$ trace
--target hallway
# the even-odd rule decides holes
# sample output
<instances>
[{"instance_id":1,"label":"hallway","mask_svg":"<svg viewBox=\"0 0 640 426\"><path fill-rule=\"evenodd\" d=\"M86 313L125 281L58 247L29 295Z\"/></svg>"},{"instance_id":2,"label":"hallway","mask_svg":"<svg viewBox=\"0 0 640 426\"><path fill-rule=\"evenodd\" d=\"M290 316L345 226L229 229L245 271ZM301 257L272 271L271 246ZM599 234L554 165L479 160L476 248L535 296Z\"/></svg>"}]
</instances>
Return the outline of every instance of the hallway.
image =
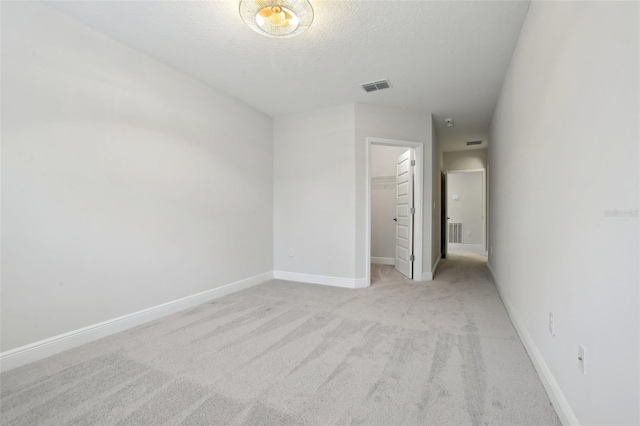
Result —
<instances>
[{"instance_id":1,"label":"hallway","mask_svg":"<svg viewBox=\"0 0 640 426\"><path fill-rule=\"evenodd\" d=\"M113 424L123 420L126 424L340 424L467 424L540 425L559 424L559 420L487 274L483 257L451 254L451 258L441 263L435 281L422 283L394 279L385 267L377 284L367 289L353 290L275 280L3 374L1 378L3 424L36 424L46 419L46 424Z\"/></svg>"}]
</instances>

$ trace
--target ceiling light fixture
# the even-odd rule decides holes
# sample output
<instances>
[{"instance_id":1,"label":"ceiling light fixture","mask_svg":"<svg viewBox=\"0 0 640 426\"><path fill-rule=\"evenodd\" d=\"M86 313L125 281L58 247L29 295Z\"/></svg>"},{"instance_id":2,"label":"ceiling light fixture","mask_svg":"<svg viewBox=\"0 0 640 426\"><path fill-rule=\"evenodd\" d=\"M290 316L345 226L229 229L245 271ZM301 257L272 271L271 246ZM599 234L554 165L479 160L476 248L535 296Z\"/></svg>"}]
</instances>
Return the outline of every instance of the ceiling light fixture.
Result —
<instances>
[{"instance_id":1,"label":"ceiling light fixture","mask_svg":"<svg viewBox=\"0 0 640 426\"><path fill-rule=\"evenodd\" d=\"M301 33L307 30L313 21L314 13L311 5L308 0L241 0L239 7L240 14L245 24L255 31L263 35L270 37L292 37Z\"/></svg>"}]
</instances>

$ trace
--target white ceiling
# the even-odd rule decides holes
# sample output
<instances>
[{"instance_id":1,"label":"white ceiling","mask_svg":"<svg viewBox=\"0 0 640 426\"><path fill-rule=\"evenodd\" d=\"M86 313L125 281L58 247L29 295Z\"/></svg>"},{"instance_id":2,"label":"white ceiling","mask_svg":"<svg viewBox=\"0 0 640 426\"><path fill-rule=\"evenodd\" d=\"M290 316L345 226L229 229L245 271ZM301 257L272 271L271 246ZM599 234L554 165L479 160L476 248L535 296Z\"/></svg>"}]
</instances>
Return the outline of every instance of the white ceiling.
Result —
<instances>
[{"instance_id":1,"label":"white ceiling","mask_svg":"<svg viewBox=\"0 0 640 426\"><path fill-rule=\"evenodd\" d=\"M107 35L121 41L238 99L271 116L275 116L353 102L393 107L411 108L433 113L438 121L438 135L447 150L463 149L465 140L486 139L489 124L529 3L516 1L311 1L315 11L315 21L307 32L290 39L265 38L246 27L238 14L238 1L183 1L87 1L46 3ZM367 93L359 86L363 83L388 78L392 87L383 91ZM453 128L444 127L443 120L450 117L456 122Z\"/></svg>"}]
</instances>

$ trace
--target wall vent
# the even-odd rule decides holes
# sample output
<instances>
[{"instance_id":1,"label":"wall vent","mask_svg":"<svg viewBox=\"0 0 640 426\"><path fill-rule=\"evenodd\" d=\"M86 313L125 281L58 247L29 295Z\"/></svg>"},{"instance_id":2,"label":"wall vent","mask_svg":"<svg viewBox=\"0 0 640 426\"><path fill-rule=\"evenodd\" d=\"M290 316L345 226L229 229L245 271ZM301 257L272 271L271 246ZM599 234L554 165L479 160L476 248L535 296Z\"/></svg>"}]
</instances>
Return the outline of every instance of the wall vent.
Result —
<instances>
[{"instance_id":1,"label":"wall vent","mask_svg":"<svg viewBox=\"0 0 640 426\"><path fill-rule=\"evenodd\" d=\"M482 140L477 140L479 141L467 141L466 144L467 146L478 145L482 144Z\"/></svg>"},{"instance_id":2,"label":"wall vent","mask_svg":"<svg viewBox=\"0 0 640 426\"><path fill-rule=\"evenodd\" d=\"M363 84L362 87L366 92L370 92L380 90L386 89L390 87L388 80L382 80L374 82L368 83Z\"/></svg>"},{"instance_id":3,"label":"wall vent","mask_svg":"<svg viewBox=\"0 0 640 426\"><path fill-rule=\"evenodd\" d=\"M463 222L450 222L448 229L448 242L455 244L463 244Z\"/></svg>"}]
</instances>

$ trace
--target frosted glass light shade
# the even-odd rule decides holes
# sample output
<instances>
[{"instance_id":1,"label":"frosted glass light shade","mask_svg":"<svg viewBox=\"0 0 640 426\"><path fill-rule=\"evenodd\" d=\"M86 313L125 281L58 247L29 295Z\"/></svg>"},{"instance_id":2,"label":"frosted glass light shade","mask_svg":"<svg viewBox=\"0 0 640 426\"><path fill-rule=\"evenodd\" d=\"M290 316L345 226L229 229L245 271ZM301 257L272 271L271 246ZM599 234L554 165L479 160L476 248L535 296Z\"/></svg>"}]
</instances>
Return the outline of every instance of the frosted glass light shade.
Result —
<instances>
[{"instance_id":1,"label":"frosted glass light shade","mask_svg":"<svg viewBox=\"0 0 640 426\"><path fill-rule=\"evenodd\" d=\"M311 5L308 0L241 0L239 8L241 17L246 24L252 29L260 34L271 37L292 37L301 33L308 29L313 21L314 13Z\"/></svg>"}]
</instances>

